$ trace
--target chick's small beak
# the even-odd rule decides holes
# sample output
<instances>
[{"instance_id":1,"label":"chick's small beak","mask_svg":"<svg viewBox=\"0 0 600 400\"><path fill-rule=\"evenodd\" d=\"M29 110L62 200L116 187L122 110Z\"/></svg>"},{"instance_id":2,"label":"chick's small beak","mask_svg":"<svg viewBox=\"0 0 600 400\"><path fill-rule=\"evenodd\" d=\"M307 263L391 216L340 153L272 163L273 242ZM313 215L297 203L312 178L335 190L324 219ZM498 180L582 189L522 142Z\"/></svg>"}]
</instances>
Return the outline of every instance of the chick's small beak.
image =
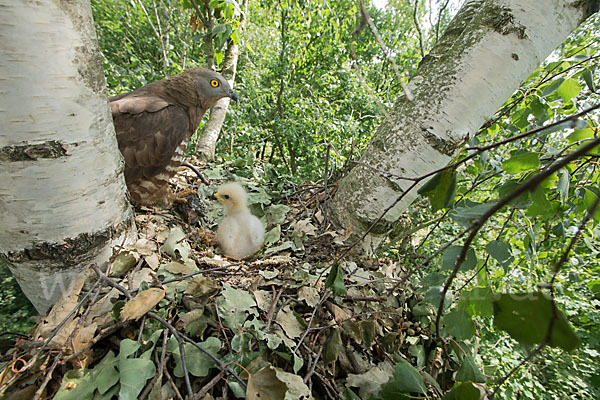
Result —
<instances>
[{"instance_id":1,"label":"chick's small beak","mask_svg":"<svg viewBox=\"0 0 600 400\"><path fill-rule=\"evenodd\" d=\"M229 96L233 101L237 102L238 100L237 94L231 89L229 92Z\"/></svg>"},{"instance_id":2,"label":"chick's small beak","mask_svg":"<svg viewBox=\"0 0 600 400\"><path fill-rule=\"evenodd\" d=\"M223 202L224 199L220 195L218 192L214 192L209 198L211 200L216 200L220 202Z\"/></svg>"}]
</instances>

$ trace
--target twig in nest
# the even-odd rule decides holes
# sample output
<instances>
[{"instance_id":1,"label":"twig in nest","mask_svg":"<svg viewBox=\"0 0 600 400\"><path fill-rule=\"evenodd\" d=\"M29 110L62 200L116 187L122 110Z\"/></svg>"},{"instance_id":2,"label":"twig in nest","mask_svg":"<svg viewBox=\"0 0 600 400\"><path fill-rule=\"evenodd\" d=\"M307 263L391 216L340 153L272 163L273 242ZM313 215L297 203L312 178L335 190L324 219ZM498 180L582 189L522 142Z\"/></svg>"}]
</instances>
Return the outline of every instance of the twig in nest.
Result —
<instances>
[{"instance_id":1,"label":"twig in nest","mask_svg":"<svg viewBox=\"0 0 600 400\"><path fill-rule=\"evenodd\" d=\"M97 286L101 280L97 280L93 285L87 293L83 297L78 303L56 327L51 333L49 337L45 339L42 345L28 362L21 368L21 372L28 370L37 360L39 356L51 341L58 333L62 327L63 327L73 314L75 314ZM0 387L0 394L18 378L22 375L19 374L15 374Z\"/></svg>"},{"instance_id":2,"label":"twig in nest","mask_svg":"<svg viewBox=\"0 0 600 400\"><path fill-rule=\"evenodd\" d=\"M273 300L267 315L267 318L266 331L269 331L275 312L275 311L277 307L276 306L284 290L283 286L273 298Z\"/></svg>"},{"instance_id":3,"label":"twig in nest","mask_svg":"<svg viewBox=\"0 0 600 400\"><path fill-rule=\"evenodd\" d=\"M181 165L189 168L193 171L206 186L208 186L211 184L210 183L201 173L195 166L187 162L182 162Z\"/></svg>"},{"instance_id":4,"label":"twig in nest","mask_svg":"<svg viewBox=\"0 0 600 400\"><path fill-rule=\"evenodd\" d=\"M199 392L194 395L194 399L200 399L204 397L217 383L223 379L225 375L225 372L226 371L222 370L202 388Z\"/></svg>"},{"instance_id":5,"label":"twig in nest","mask_svg":"<svg viewBox=\"0 0 600 400\"><path fill-rule=\"evenodd\" d=\"M174 390L178 399L180 400L184 400L175 383L173 379L169 373L168 370L165 365L164 367L163 365L163 371L169 382L171 386Z\"/></svg>"},{"instance_id":6,"label":"twig in nest","mask_svg":"<svg viewBox=\"0 0 600 400\"><path fill-rule=\"evenodd\" d=\"M75 358L91 348L91 347L101 340L111 335L115 332L119 330L129 323L131 321L120 321L107 327L101 331L85 346L78 351L64 358L60 363L62 366L72 359Z\"/></svg>"},{"instance_id":7,"label":"twig in nest","mask_svg":"<svg viewBox=\"0 0 600 400\"><path fill-rule=\"evenodd\" d=\"M228 337L225 329L222 323L217 303L215 301L214 303L215 311L217 318L219 329L221 332L225 341L226 341L228 348L229 352L232 349L231 344Z\"/></svg>"},{"instance_id":8,"label":"twig in nest","mask_svg":"<svg viewBox=\"0 0 600 400\"><path fill-rule=\"evenodd\" d=\"M191 344L210 358L215 361L221 370L224 370L239 382L245 389L247 384L234 372L230 369L219 359L210 352L205 349L193 340L176 330L174 326L152 311L150 311L145 315L156 320L164 326L179 340L185 341ZM129 299L131 299L131 294L123 287L104 275L96 265L92 265L92 268L99 277L101 279L110 286L115 288L124 294ZM182 352L182 363L184 367L184 373L185 371L185 365ZM188 389L191 391L191 385Z\"/></svg>"},{"instance_id":9,"label":"twig in nest","mask_svg":"<svg viewBox=\"0 0 600 400\"><path fill-rule=\"evenodd\" d=\"M315 371L315 369L317 365L317 363L320 358L322 353L325 346L319 346L319 351L314 359L308 369L308 372L303 380L306 385L311 378Z\"/></svg>"}]
</instances>

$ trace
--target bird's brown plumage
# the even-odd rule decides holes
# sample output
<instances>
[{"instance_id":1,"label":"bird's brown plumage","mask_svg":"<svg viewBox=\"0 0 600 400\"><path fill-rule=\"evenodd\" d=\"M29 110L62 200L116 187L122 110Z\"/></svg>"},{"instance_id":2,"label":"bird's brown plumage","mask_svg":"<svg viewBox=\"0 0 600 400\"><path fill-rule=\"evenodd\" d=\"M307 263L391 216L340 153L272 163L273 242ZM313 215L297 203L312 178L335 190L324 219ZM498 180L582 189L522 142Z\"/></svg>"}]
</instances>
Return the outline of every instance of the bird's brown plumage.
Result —
<instances>
[{"instance_id":1,"label":"bird's brown plumage","mask_svg":"<svg viewBox=\"0 0 600 400\"><path fill-rule=\"evenodd\" d=\"M170 204L171 198L168 181L176 172L182 161L188 141L198 126L205 112L209 109L221 98L229 97L237 101L237 96L225 79L219 73L203 68L193 68L169 78L149 84L131 92L111 97L110 104L119 148L125 160L125 179L132 198L136 203L143 205Z\"/></svg>"}]
</instances>

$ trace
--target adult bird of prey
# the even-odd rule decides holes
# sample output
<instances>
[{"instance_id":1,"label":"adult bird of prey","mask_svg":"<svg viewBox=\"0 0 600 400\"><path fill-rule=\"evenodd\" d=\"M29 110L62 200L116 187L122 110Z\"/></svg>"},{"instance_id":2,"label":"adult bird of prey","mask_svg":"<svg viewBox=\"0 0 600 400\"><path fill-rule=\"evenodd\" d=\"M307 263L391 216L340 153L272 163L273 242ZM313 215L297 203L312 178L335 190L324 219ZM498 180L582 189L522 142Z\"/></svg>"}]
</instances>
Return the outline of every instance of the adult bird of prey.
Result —
<instances>
[{"instance_id":1,"label":"adult bird of prey","mask_svg":"<svg viewBox=\"0 0 600 400\"><path fill-rule=\"evenodd\" d=\"M228 97L237 102L237 96L228 83L220 74L208 69L194 68L168 78L146 85L131 92L118 95L111 98L110 103L119 148L125 160L125 180L132 199L136 204L149 206L156 205L170 206L173 196L168 184L169 179L174 176L183 159L187 144L200 122L204 114L221 98Z\"/></svg>"}]
</instances>

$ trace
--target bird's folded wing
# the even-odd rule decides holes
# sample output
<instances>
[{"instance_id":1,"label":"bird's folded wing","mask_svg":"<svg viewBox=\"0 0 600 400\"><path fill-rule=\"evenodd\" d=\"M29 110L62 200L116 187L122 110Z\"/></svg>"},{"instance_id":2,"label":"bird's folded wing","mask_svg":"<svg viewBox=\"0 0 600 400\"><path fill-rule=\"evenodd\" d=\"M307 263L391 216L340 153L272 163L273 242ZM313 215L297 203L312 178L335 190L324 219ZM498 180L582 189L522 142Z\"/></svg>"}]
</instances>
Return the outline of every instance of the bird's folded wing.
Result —
<instances>
[{"instance_id":1,"label":"bird's folded wing","mask_svg":"<svg viewBox=\"0 0 600 400\"><path fill-rule=\"evenodd\" d=\"M125 159L126 166L125 174L126 179L129 183L142 177L151 177L161 172L169 163L179 145L191 132L189 117L184 109L176 105L172 105L159 98L151 96L142 97L136 96L126 96L111 102L114 122L120 149ZM136 112L123 111L132 110Z\"/></svg>"},{"instance_id":2,"label":"bird's folded wing","mask_svg":"<svg viewBox=\"0 0 600 400\"><path fill-rule=\"evenodd\" d=\"M145 111L152 112L156 112L166 107L170 104L160 97L148 94L125 93L127 94L115 96L110 99L110 105L113 116L116 114L130 113L128 114L138 114Z\"/></svg>"}]
</instances>

